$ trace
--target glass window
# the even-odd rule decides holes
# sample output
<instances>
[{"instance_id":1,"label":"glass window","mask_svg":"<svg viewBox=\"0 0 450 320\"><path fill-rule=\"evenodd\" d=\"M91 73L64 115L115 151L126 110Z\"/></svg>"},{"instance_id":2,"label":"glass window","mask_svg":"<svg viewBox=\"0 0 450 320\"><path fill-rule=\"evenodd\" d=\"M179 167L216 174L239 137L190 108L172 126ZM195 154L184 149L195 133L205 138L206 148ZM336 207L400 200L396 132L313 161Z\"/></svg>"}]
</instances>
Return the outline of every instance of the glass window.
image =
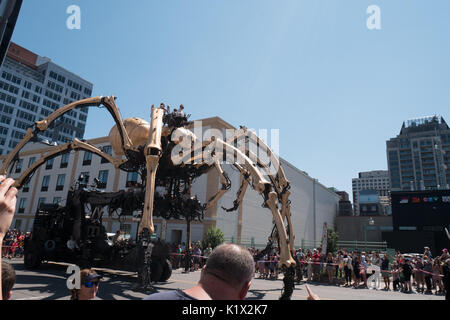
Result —
<instances>
[{"instance_id":1,"label":"glass window","mask_svg":"<svg viewBox=\"0 0 450 320\"><path fill-rule=\"evenodd\" d=\"M19 208L25 208L26 204L27 198L21 198L19 202Z\"/></svg>"},{"instance_id":2,"label":"glass window","mask_svg":"<svg viewBox=\"0 0 450 320\"><path fill-rule=\"evenodd\" d=\"M60 197L54 197L53 200L53 204L57 204L60 203L62 198Z\"/></svg>"},{"instance_id":3,"label":"glass window","mask_svg":"<svg viewBox=\"0 0 450 320\"><path fill-rule=\"evenodd\" d=\"M99 181L98 187L101 188L106 188L107 183L108 179L108 170L103 170L99 171L98 179Z\"/></svg>"},{"instance_id":4,"label":"glass window","mask_svg":"<svg viewBox=\"0 0 450 320\"><path fill-rule=\"evenodd\" d=\"M109 155L112 155L112 147L109 145L105 146L104 146L101 148L102 152L103 152ZM108 163L110 162L102 157L101 161L102 165L104 163Z\"/></svg>"},{"instance_id":5,"label":"glass window","mask_svg":"<svg viewBox=\"0 0 450 320\"><path fill-rule=\"evenodd\" d=\"M48 191L48 187L50 182L50 176L44 176L43 179L41 190L42 191Z\"/></svg>"},{"instance_id":6,"label":"glass window","mask_svg":"<svg viewBox=\"0 0 450 320\"><path fill-rule=\"evenodd\" d=\"M56 190L58 191L63 190L65 181L65 174L59 174L57 180Z\"/></svg>"},{"instance_id":7,"label":"glass window","mask_svg":"<svg viewBox=\"0 0 450 320\"><path fill-rule=\"evenodd\" d=\"M136 172L128 172L127 175L126 187L136 186L137 185L138 177L138 173Z\"/></svg>"},{"instance_id":8,"label":"glass window","mask_svg":"<svg viewBox=\"0 0 450 320\"><path fill-rule=\"evenodd\" d=\"M37 207L39 208L41 204L45 204L46 202L46 198L44 197L42 197L38 199Z\"/></svg>"},{"instance_id":9,"label":"glass window","mask_svg":"<svg viewBox=\"0 0 450 320\"><path fill-rule=\"evenodd\" d=\"M16 166L15 173L20 173L22 169L23 163L23 159L21 159L17 162Z\"/></svg>"},{"instance_id":10,"label":"glass window","mask_svg":"<svg viewBox=\"0 0 450 320\"><path fill-rule=\"evenodd\" d=\"M28 198L20 198L19 203L18 213L24 213L26 205L27 199Z\"/></svg>"},{"instance_id":11,"label":"glass window","mask_svg":"<svg viewBox=\"0 0 450 320\"><path fill-rule=\"evenodd\" d=\"M90 165L92 160L92 153L88 151L85 151L83 161L83 165Z\"/></svg>"},{"instance_id":12,"label":"glass window","mask_svg":"<svg viewBox=\"0 0 450 320\"><path fill-rule=\"evenodd\" d=\"M17 219L15 222L14 229L22 230L21 229L22 223L22 219Z\"/></svg>"},{"instance_id":13,"label":"glass window","mask_svg":"<svg viewBox=\"0 0 450 320\"><path fill-rule=\"evenodd\" d=\"M66 153L61 156L61 161L60 168L66 168L68 165L70 154L68 153Z\"/></svg>"},{"instance_id":14,"label":"glass window","mask_svg":"<svg viewBox=\"0 0 450 320\"><path fill-rule=\"evenodd\" d=\"M46 168L47 170L51 170L53 168L54 158L50 159L49 158L46 162Z\"/></svg>"},{"instance_id":15,"label":"glass window","mask_svg":"<svg viewBox=\"0 0 450 320\"><path fill-rule=\"evenodd\" d=\"M31 157L28 162L28 167L32 166L35 162L36 161L36 157Z\"/></svg>"}]
</instances>

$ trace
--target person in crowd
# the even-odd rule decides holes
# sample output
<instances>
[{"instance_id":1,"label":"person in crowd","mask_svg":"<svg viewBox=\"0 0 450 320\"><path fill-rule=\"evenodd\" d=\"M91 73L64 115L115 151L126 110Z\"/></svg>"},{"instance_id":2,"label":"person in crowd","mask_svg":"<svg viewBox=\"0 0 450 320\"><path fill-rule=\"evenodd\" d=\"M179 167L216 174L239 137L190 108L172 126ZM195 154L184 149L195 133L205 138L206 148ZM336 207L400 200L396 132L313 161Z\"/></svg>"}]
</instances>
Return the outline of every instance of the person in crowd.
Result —
<instances>
[{"instance_id":1,"label":"person in crowd","mask_svg":"<svg viewBox=\"0 0 450 320\"><path fill-rule=\"evenodd\" d=\"M443 284L445 292L445 298L446 300L450 300L450 258L446 260L445 263L442 268L443 278Z\"/></svg>"},{"instance_id":2,"label":"person in crowd","mask_svg":"<svg viewBox=\"0 0 450 320\"><path fill-rule=\"evenodd\" d=\"M321 260L321 256L317 248L313 250L312 261L312 267L313 277L313 281L319 281L320 279Z\"/></svg>"},{"instance_id":3,"label":"person in crowd","mask_svg":"<svg viewBox=\"0 0 450 320\"><path fill-rule=\"evenodd\" d=\"M4 176L0 176L0 245L4 246L3 245L3 241L8 230L12 222L15 211L17 199L16 197L18 190L12 185L15 183L15 179L7 178ZM0 281L3 285L3 283L1 276L3 272L0 269ZM3 300L3 293L0 293L0 300ZM2 262L2 259L0 255L0 262Z\"/></svg>"},{"instance_id":4,"label":"person in crowd","mask_svg":"<svg viewBox=\"0 0 450 320\"><path fill-rule=\"evenodd\" d=\"M395 291L400 290L401 286L400 281L400 270L399 265L397 261L394 261L393 264L391 272L392 272L393 282L393 291Z\"/></svg>"},{"instance_id":5,"label":"person in crowd","mask_svg":"<svg viewBox=\"0 0 450 320\"><path fill-rule=\"evenodd\" d=\"M450 259L450 254L449 254L447 249L445 247L442 251L442 256L441 254L440 259L441 263L446 263L444 262L448 259Z\"/></svg>"},{"instance_id":6,"label":"person in crowd","mask_svg":"<svg viewBox=\"0 0 450 320\"><path fill-rule=\"evenodd\" d=\"M296 252L295 256L296 264L296 268L297 282L299 283L302 281L303 277L303 269L304 259L304 255L302 251L302 248L299 248Z\"/></svg>"},{"instance_id":7,"label":"person in crowd","mask_svg":"<svg viewBox=\"0 0 450 320\"><path fill-rule=\"evenodd\" d=\"M206 261L212 252L212 247L210 243L208 245L203 251L202 266L202 268L204 264L205 266ZM249 248L250 253L253 254L253 249Z\"/></svg>"},{"instance_id":8,"label":"person in crowd","mask_svg":"<svg viewBox=\"0 0 450 320\"><path fill-rule=\"evenodd\" d=\"M306 254L306 258L305 263L306 261L307 275L307 281L309 282L313 280L313 267L312 252L308 249Z\"/></svg>"},{"instance_id":9,"label":"person in crowd","mask_svg":"<svg viewBox=\"0 0 450 320\"><path fill-rule=\"evenodd\" d=\"M353 286L354 288L358 288L360 283L361 275L360 257L355 253L352 260L353 266L353 278L354 282Z\"/></svg>"},{"instance_id":10,"label":"person in crowd","mask_svg":"<svg viewBox=\"0 0 450 320\"><path fill-rule=\"evenodd\" d=\"M175 263L175 269L177 269L181 267L182 258L183 258L182 252L183 252L181 245L182 244L178 244L175 252L176 256Z\"/></svg>"},{"instance_id":11,"label":"person in crowd","mask_svg":"<svg viewBox=\"0 0 450 320\"><path fill-rule=\"evenodd\" d=\"M361 272L360 270L362 281L363 279L363 284L364 288L367 288L367 273L368 263L366 257L366 253L362 251L361 256L360 262L361 268Z\"/></svg>"},{"instance_id":12,"label":"person in crowd","mask_svg":"<svg viewBox=\"0 0 450 320\"><path fill-rule=\"evenodd\" d=\"M423 278L422 283L425 282L427 290L426 288L425 294L432 294L432 280L433 268L432 264L431 259L428 258L428 256L424 256L423 269L422 276ZM422 285L422 293L423 291L423 283Z\"/></svg>"},{"instance_id":13,"label":"person in crowd","mask_svg":"<svg viewBox=\"0 0 450 320\"><path fill-rule=\"evenodd\" d=\"M268 263L269 261L268 254L265 254L259 262L258 260L258 266L260 277L261 278L267 278L268 276Z\"/></svg>"},{"instance_id":14,"label":"person in crowd","mask_svg":"<svg viewBox=\"0 0 450 320\"><path fill-rule=\"evenodd\" d=\"M334 280L333 273L335 269L334 264L333 254L330 252L329 252L326 259L326 268L328 275L328 280L329 284L332 284Z\"/></svg>"},{"instance_id":15,"label":"person in crowd","mask_svg":"<svg viewBox=\"0 0 450 320\"><path fill-rule=\"evenodd\" d=\"M432 259L432 255L429 247L425 246L424 249L423 257L427 256L430 259Z\"/></svg>"},{"instance_id":16,"label":"person in crowd","mask_svg":"<svg viewBox=\"0 0 450 320\"><path fill-rule=\"evenodd\" d=\"M14 268L8 263L4 261L2 261L1 269L2 275L1 274L2 288L2 294L3 300L9 300L11 297L12 293L12 289L16 281L16 274Z\"/></svg>"},{"instance_id":17,"label":"person in crowd","mask_svg":"<svg viewBox=\"0 0 450 320\"><path fill-rule=\"evenodd\" d=\"M411 262L409 258L405 258L400 266L401 275L403 275L403 292L408 293L412 293L411 279L412 273L412 269Z\"/></svg>"},{"instance_id":18,"label":"person in crowd","mask_svg":"<svg viewBox=\"0 0 450 320\"><path fill-rule=\"evenodd\" d=\"M80 271L80 289L75 288L70 290L71 295L70 300L91 300L95 298L98 292L99 288L100 280L102 276L98 274L93 270L89 269L84 269Z\"/></svg>"},{"instance_id":19,"label":"person in crowd","mask_svg":"<svg viewBox=\"0 0 450 320\"><path fill-rule=\"evenodd\" d=\"M123 238L121 234L121 230L117 230L115 235L113 236L113 240L112 238L114 244L121 243L119 242L123 241Z\"/></svg>"},{"instance_id":20,"label":"person in crowd","mask_svg":"<svg viewBox=\"0 0 450 320\"><path fill-rule=\"evenodd\" d=\"M344 272L345 282L345 286L351 286L352 276L351 278L352 272L352 261L351 256L345 253L343 258Z\"/></svg>"},{"instance_id":21,"label":"person in crowd","mask_svg":"<svg viewBox=\"0 0 450 320\"><path fill-rule=\"evenodd\" d=\"M339 250L335 259L336 265L335 267L336 273L335 275L336 279L342 278L343 276L343 271L344 267L343 260L343 252Z\"/></svg>"},{"instance_id":22,"label":"person in crowd","mask_svg":"<svg viewBox=\"0 0 450 320\"><path fill-rule=\"evenodd\" d=\"M442 294L443 292L443 287L441 273L442 275L442 268L439 258L438 260L437 258L433 260L432 273L434 274L432 275L433 285L434 286L436 290L436 294Z\"/></svg>"},{"instance_id":23,"label":"person in crowd","mask_svg":"<svg viewBox=\"0 0 450 320\"><path fill-rule=\"evenodd\" d=\"M396 261L400 264L401 262L402 264L402 256L400 252L401 251L396 251L395 260Z\"/></svg>"},{"instance_id":24,"label":"person in crowd","mask_svg":"<svg viewBox=\"0 0 450 320\"><path fill-rule=\"evenodd\" d=\"M273 277L274 279L278 279L279 274L279 270L278 266L280 259L279 250L280 249L276 248L274 255L271 262L273 266L274 273Z\"/></svg>"},{"instance_id":25,"label":"person in crowd","mask_svg":"<svg viewBox=\"0 0 450 320\"><path fill-rule=\"evenodd\" d=\"M414 261L413 263L414 267L413 272L415 281L417 288L417 292L424 292L424 276L423 269L424 265L422 262L420 257L417 257Z\"/></svg>"},{"instance_id":26,"label":"person in crowd","mask_svg":"<svg viewBox=\"0 0 450 320\"><path fill-rule=\"evenodd\" d=\"M194 267L194 271L197 271L199 268L201 259L201 255L202 253L199 245L195 244L197 245L194 245L193 254Z\"/></svg>"},{"instance_id":27,"label":"person in crowd","mask_svg":"<svg viewBox=\"0 0 450 320\"><path fill-rule=\"evenodd\" d=\"M72 235L69 240L68 240L66 244L68 249L72 251L72 252L76 252L75 251L80 249L77 243L74 239Z\"/></svg>"},{"instance_id":28,"label":"person in crowd","mask_svg":"<svg viewBox=\"0 0 450 320\"><path fill-rule=\"evenodd\" d=\"M184 116L184 106L181 104L179 107L177 115L181 117Z\"/></svg>"},{"instance_id":29,"label":"person in crowd","mask_svg":"<svg viewBox=\"0 0 450 320\"><path fill-rule=\"evenodd\" d=\"M212 250L212 246L210 242L207 247L207 248L204 249L204 253L203 253L206 259L211 255L213 248Z\"/></svg>"},{"instance_id":30,"label":"person in crowd","mask_svg":"<svg viewBox=\"0 0 450 320\"><path fill-rule=\"evenodd\" d=\"M296 253L296 254L298 261L299 261L303 260L304 254L302 250L302 248L299 248Z\"/></svg>"},{"instance_id":31,"label":"person in crowd","mask_svg":"<svg viewBox=\"0 0 450 320\"><path fill-rule=\"evenodd\" d=\"M389 263L389 258L388 254L385 253L382 258L380 268L384 283L385 286L383 290L389 291L390 289L390 282Z\"/></svg>"},{"instance_id":32,"label":"person in crowd","mask_svg":"<svg viewBox=\"0 0 450 320\"><path fill-rule=\"evenodd\" d=\"M173 290L166 292L152 294L146 297L145 300L244 300L250 287L254 272L254 259L247 249L234 244L222 244L214 249L205 265L202 269L200 279L196 286L185 290Z\"/></svg>"}]
</instances>

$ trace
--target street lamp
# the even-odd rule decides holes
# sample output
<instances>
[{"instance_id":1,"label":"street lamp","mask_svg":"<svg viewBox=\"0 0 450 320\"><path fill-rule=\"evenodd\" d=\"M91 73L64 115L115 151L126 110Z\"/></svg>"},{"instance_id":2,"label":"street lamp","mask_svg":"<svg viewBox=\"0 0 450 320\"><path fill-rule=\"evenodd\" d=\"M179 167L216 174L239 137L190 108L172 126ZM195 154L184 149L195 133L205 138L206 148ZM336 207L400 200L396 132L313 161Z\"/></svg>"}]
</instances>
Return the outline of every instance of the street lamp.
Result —
<instances>
[{"instance_id":1,"label":"street lamp","mask_svg":"<svg viewBox=\"0 0 450 320\"><path fill-rule=\"evenodd\" d=\"M367 251L367 225L365 225L364 228L364 235L365 247L365 251ZM373 226L375 223L374 219L371 217L369 217L368 221L368 225Z\"/></svg>"}]
</instances>

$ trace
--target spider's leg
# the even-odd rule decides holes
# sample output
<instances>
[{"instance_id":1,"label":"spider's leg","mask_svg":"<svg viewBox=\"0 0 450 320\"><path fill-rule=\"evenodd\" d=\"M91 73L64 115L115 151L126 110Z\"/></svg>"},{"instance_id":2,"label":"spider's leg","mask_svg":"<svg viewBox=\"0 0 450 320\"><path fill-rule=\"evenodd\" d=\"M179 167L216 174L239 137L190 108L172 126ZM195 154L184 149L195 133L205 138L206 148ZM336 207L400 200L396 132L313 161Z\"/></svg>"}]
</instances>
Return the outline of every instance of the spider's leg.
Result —
<instances>
[{"instance_id":1,"label":"spider's leg","mask_svg":"<svg viewBox=\"0 0 450 320\"><path fill-rule=\"evenodd\" d=\"M153 210L155 186L156 174L162 149L161 144L161 140L163 121L164 109L158 108L154 108L152 105L150 132L148 142L144 150L146 159L146 165L147 171L146 184L145 201L143 214L139 226L138 232L140 235L146 228L150 235L154 233L153 214Z\"/></svg>"},{"instance_id":2,"label":"spider's leg","mask_svg":"<svg viewBox=\"0 0 450 320\"><path fill-rule=\"evenodd\" d=\"M230 181L227 175L223 170L217 157L216 155L214 161L214 165L216 169L219 174L220 181L222 185L222 188L212 197L211 197L205 205L205 210L209 209L215 205L216 205L219 199L230 189L231 185Z\"/></svg>"},{"instance_id":3,"label":"spider's leg","mask_svg":"<svg viewBox=\"0 0 450 320\"><path fill-rule=\"evenodd\" d=\"M284 291L281 299L288 299L291 297L294 287L294 281L293 283L296 262L292 257L291 243L293 245L293 240L292 227L290 219L287 219L288 227L287 229L284 221L290 214L288 206L285 207L285 217L280 213L278 201L279 201L279 194L276 192L277 188L274 182L270 182L265 178L260 166L257 165L260 161L253 162L250 158L237 148L218 139L214 142L217 144L223 144L237 156L236 158L239 163L248 173L251 177L252 181L252 188L264 197L264 204L271 210L277 233L280 247L280 260L279 264L282 268L285 274L284 283ZM287 199L288 195L284 197L287 205L289 203Z\"/></svg>"},{"instance_id":4,"label":"spider's leg","mask_svg":"<svg viewBox=\"0 0 450 320\"><path fill-rule=\"evenodd\" d=\"M235 163L235 167L241 172L241 184L238 191L236 195L236 198L233 203L233 207L229 208L222 207L222 209L226 211L226 212L230 212L234 211L238 209L243 199L248 186L250 182L250 176L240 165L236 164Z\"/></svg>"}]
</instances>

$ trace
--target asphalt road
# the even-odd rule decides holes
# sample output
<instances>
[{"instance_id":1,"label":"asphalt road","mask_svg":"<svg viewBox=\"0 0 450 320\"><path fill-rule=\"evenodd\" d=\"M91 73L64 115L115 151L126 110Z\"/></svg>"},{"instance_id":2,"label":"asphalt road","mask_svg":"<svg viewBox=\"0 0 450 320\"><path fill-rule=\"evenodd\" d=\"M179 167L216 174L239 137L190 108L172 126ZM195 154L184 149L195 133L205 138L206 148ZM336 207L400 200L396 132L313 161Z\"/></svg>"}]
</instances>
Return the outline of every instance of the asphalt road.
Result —
<instances>
[{"instance_id":1,"label":"asphalt road","mask_svg":"<svg viewBox=\"0 0 450 320\"><path fill-rule=\"evenodd\" d=\"M5 260L12 264L16 271L17 280L13 289L12 300L69 300L70 296L66 281L70 275L66 273L68 265L52 263L43 264L38 270L25 270L21 259ZM310 287L321 299L336 300L444 300L444 296L428 295L417 293L407 294L397 292L367 289L357 289L311 283ZM132 291L131 287L136 280L136 275L132 273L102 269L96 269L103 277L96 300L140 300L148 295L145 293ZM282 282L281 277L277 280L258 279L258 274L253 281L247 297L248 300L277 300L281 294ZM172 276L167 282L154 284L155 288L158 292L180 288L185 289L195 285L199 279L200 271L183 273L181 268L173 271ZM305 300L307 296L305 284L297 284L291 300Z\"/></svg>"}]
</instances>

